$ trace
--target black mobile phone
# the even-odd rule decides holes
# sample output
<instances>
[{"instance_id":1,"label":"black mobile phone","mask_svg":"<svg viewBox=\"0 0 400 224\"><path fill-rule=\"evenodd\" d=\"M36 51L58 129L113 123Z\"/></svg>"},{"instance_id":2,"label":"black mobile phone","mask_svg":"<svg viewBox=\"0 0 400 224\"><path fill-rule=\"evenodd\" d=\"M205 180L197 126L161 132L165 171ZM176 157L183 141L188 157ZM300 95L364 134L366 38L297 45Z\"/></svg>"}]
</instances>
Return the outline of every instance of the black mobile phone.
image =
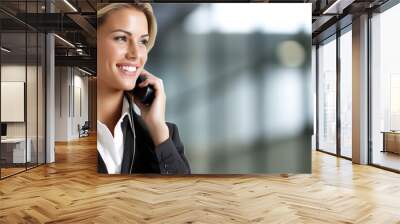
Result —
<instances>
[{"instance_id":1,"label":"black mobile phone","mask_svg":"<svg viewBox=\"0 0 400 224\"><path fill-rule=\"evenodd\" d=\"M154 99L154 90L152 86L150 85L147 86L143 88L140 88L138 85L146 79L145 76L141 75L140 75L137 80L135 86L136 87L132 90L131 91L132 94L139 98L140 101L145 105L150 105Z\"/></svg>"}]
</instances>

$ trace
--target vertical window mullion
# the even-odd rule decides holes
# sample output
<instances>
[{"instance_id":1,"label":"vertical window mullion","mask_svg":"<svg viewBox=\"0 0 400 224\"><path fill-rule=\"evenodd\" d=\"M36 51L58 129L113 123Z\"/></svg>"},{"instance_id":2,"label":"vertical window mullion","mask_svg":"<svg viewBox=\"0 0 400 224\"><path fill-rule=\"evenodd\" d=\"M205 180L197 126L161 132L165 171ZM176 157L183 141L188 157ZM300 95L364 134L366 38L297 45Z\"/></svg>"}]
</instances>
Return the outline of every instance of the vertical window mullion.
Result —
<instances>
[{"instance_id":1,"label":"vertical window mullion","mask_svg":"<svg viewBox=\"0 0 400 224\"><path fill-rule=\"evenodd\" d=\"M36 35L36 80L36 166L40 165L39 164L39 70L38 72L39 64L39 30L37 30ZM39 11L39 0L37 0L36 3L36 12L38 15Z\"/></svg>"},{"instance_id":2,"label":"vertical window mullion","mask_svg":"<svg viewBox=\"0 0 400 224\"><path fill-rule=\"evenodd\" d=\"M27 76L28 70L28 49L27 51L28 45L28 27L26 23L25 24L25 79L24 98L25 98L24 103L24 110L25 130L25 170L27 170L27 151L28 147L27 136L27 126L28 122L27 115L27 84L28 80ZM25 21L27 21L27 3L28 5L27 0L25 0Z\"/></svg>"},{"instance_id":3,"label":"vertical window mullion","mask_svg":"<svg viewBox=\"0 0 400 224\"><path fill-rule=\"evenodd\" d=\"M373 163L373 159L372 130L372 91L371 93L372 87L372 66L371 62L372 52L372 36L371 29L372 12L370 11L368 12L367 29L367 45L368 49L367 58L367 67L368 65L367 74L367 86L368 84L367 91L367 104L368 102L367 109L368 107L367 115L368 123L367 121L368 143L368 147L367 164L371 164Z\"/></svg>"},{"instance_id":4,"label":"vertical window mullion","mask_svg":"<svg viewBox=\"0 0 400 224\"><path fill-rule=\"evenodd\" d=\"M340 53L340 39L341 33L340 29L337 29L336 36L336 152L337 156L341 157L341 110L340 105L341 99L340 95L341 91L340 87L341 81L341 74Z\"/></svg>"},{"instance_id":5,"label":"vertical window mullion","mask_svg":"<svg viewBox=\"0 0 400 224\"><path fill-rule=\"evenodd\" d=\"M316 63L315 61L316 67L316 105L316 149L319 150L319 112L320 114L319 105L319 67L319 44L317 44L316 47L316 58L315 56Z\"/></svg>"}]
</instances>

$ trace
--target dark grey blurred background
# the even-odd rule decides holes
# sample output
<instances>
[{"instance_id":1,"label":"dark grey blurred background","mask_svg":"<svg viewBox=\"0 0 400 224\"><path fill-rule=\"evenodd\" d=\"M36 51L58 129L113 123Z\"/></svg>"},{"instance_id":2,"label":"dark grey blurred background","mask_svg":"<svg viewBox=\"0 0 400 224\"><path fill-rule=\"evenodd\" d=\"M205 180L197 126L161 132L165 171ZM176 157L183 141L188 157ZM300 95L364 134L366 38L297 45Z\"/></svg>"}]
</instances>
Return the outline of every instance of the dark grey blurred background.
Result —
<instances>
[{"instance_id":1,"label":"dark grey blurred background","mask_svg":"<svg viewBox=\"0 0 400 224\"><path fill-rule=\"evenodd\" d=\"M312 100L311 61L311 4L263 4L257 3L187 4L153 4L159 28L155 46L149 55L147 69L164 80L167 97L167 120L177 124L185 147L185 151L194 174L253 173L311 173L311 142L313 113Z\"/></svg>"}]
</instances>

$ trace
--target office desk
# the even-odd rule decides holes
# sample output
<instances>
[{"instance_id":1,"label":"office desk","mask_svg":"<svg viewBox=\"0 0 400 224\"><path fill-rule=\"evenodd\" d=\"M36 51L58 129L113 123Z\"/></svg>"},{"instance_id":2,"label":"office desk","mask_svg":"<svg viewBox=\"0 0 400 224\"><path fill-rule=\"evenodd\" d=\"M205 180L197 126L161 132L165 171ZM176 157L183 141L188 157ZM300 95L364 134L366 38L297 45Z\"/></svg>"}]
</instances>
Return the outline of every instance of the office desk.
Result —
<instances>
[{"instance_id":1,"label":"office desk","mask_svg":"<svg viewBox=\"0 0 400 224\"><path fill-rule=\"evenodd\" d=\"M31 162L31 145L32 143L30 138L27 138L27 146L26 155L25 152L25 138L8 138L4 139L1 139L1 155L2 159L5 159L6 163L20 163ZM27 157L27 161L25 161L26 159Z\"/></svg>"},{"instance_id":2,"label":"office desk","mask_svg":"<svg viewBox=\"0 0 400 224\"><path fill-rule=\"evenodd\" d=\"M390 152L400 154L400 132L397 132L388 131L384 132L380 132L383 133L383 152Z\"/></svg>"}]
</instances>

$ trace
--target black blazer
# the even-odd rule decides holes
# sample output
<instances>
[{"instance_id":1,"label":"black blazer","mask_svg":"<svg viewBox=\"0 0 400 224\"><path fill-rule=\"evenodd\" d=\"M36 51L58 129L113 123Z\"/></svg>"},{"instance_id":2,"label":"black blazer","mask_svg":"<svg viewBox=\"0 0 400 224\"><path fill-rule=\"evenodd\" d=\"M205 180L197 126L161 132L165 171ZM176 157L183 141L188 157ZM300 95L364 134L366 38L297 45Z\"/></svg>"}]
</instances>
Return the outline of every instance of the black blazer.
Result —
<instances>
[{"instance_id":1,"label":"black blazer","mask_svg":"<svg viewBox=\"0 0 400 224\"><path fill-rule=\"evenodd\" d=\"M154 145L147 128L142 118L134 112L130 98L126 96L129 102L129 111L134 124L136 138L134 135L129 120L128 116L125 116L122 123L122 127L124 146L123 158L121 166L121 174L144 173L173 174L190 174L190 166L184 154L184 147L180 139L178 129L176 125L168 122L166 123L169 130L169 139L168 139L156 147ZM98 173L108 173L106 166L100 154L98 152Z\"/></svg>"}]
</instances>

